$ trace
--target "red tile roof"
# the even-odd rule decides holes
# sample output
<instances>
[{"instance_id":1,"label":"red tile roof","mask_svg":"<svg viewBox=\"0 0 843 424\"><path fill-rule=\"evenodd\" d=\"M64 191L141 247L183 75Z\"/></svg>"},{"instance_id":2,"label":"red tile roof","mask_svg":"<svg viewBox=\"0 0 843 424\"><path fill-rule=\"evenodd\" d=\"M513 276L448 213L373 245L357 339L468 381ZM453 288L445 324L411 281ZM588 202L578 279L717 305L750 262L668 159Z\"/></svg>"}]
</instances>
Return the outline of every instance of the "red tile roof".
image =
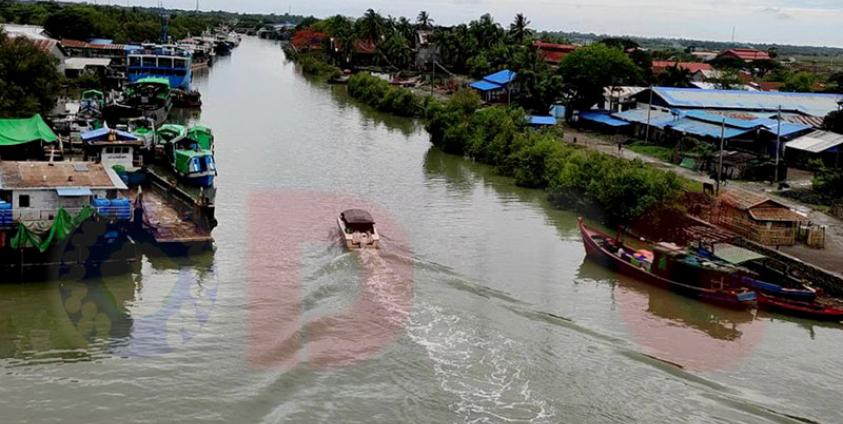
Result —
<instances>
[{"instance_id":1,"label":"red tile roof","mask_svg":"<svg viewBox=\"0 0 843 424\"><path fill-rule=\"evenodd\" d=\"M731 56L745 61L766 60L770 60L771 58L768 52L760 51L755 49L741 48L733 48L723 52L718 56Z\"/></svg>"},{"instance_id":2,"label":"red tile roof","mask_svg":"<svg viewBox=\"0 0 843 424\"><path fill-rule=\"evenodd\" d=\"M713 70L712 66L706 63L692 62L659 61L652 61L652 68L654 73L658 73L663 72L667 69L676 66L683 69L687 69L689 72L694 73L705 70Z\"/></svg>"},{"instance_id":3,"label":"red tile roof","mask_svg":"<svg viewBox=\"0 0 843 424\"><path fill-rule=\"evenodd\" d=\"M783 82L775 82L759 81L752 84L757 85L757 88L762 91L779 91L784 84Z\"/></svg>"},{"instance_id":4,"label":"red tile roof","mask_svg":"<svg viewBox=\"0 0 843 424\"><path fill-rule=\"evenodd\" d=\"M566 55L576 50L577 46L573 45L549 43L540 41L536 41L534 44L542 58L548 63L559 64Z\"/></svg>"}]
</instances>

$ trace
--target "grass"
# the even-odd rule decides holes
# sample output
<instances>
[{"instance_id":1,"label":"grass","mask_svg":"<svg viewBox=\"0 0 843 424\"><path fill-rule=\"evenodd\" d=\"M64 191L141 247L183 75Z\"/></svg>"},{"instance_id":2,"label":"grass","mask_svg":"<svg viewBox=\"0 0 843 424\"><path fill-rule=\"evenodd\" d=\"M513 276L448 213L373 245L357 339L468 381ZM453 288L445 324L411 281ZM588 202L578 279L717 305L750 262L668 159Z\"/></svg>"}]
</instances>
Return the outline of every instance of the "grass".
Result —
<instances>
[{"instance_id":1,"label":"grass","mask_svg":"<svg viewBox=\"0 0 843 424\"><path fill-rule=\"evenodd\" d=\"M674 152L674 150L670 148L651 144L646 144L640 141L637 141L625 147L636 153L656 158L666 162L671 162Z\"/></svg>"}]
</instances>

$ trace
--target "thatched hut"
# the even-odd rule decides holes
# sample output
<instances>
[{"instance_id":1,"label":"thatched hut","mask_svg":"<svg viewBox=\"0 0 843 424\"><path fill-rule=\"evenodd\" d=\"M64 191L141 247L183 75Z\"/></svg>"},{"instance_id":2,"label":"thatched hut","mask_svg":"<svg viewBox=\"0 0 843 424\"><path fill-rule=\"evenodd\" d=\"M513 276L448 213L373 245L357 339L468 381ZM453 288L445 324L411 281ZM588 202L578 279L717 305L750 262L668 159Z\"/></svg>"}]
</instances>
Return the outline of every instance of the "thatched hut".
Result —
<instances>
[{"instance_id":1,"label":"thatched hut","mask_svg":"<svg viewBox=\"0 0 843 424\"><path fill-rule=\"evenodd\" d=\"M770 246L790 246L795 244L800 222L807 221L807 218L793 211L786 205L761 195L740 190L729 190L723 192L718 199L718 220L721 225L732 230L753 241Z\"/></svg>"}]
</instances>

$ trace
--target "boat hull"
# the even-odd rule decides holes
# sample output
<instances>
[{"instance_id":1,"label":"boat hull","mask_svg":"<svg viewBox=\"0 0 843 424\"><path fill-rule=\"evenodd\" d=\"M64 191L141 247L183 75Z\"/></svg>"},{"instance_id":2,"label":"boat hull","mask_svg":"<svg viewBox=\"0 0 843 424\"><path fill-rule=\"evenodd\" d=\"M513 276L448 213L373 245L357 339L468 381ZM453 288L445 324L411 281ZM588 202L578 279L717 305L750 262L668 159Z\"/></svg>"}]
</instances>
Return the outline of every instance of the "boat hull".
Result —
<instances>
[{"instance_id":1,"label":"boat hull","mask_svg":"<svg viewBox=\"0 0 843 424\"><path fill-rule=\"evenodd\" d=\"M763 293L759 293L758 302L760 308L788 315L817 320L838 322L843 321L843 309L825 307L816 303L801 302L773 297Z\"/></svg>"},{"instance_id":2,"label":"boat hull","mask_svg":"<svg viewBox=\"0 0 843 424\"><path fill-rule=\"evenodd\" d=\"M706 302L733 309L746 309L755 306L756 297L754 292L730 292L710 289L684 284L661 277L622 260L600 246L592 237L597 236L612 238L595 230L588 229L581 219L579 225L587 257L592 260L608 268L646 283Z\"/></svg>"}]
</instances>

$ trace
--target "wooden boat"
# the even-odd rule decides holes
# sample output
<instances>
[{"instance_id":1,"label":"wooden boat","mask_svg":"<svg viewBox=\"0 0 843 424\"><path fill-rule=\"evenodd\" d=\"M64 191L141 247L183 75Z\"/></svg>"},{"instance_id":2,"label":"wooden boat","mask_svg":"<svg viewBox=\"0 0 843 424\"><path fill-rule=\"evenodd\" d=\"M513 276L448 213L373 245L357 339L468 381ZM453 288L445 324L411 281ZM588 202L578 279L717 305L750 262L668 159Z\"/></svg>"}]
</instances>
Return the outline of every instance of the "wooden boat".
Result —
<instances>
[{"instance_id":1,"label":"wooden boat","mask_svg":"<svg viewBox=\"0 0 843 424\"><path fill-rule=\"evenodd\" d=\"M580 217L579 226L587 256L599 263L616 271L650 284L665 288L672 291L707 302L730 308L744 309L756 305L756 293L734 283L733 269L712 264L702 263L697 264L697 258L674 245L661 243L655 247L652 253L652 260L637 254L636 250L601 232L587 227ZM677 277L683 278L683 282L675 281Z\"/></svg>"},{"instance_id":2,"label":"wooden boat","mask_svg":"<svg viewBox=\"0 0 843 424\"><path fill-rule=\"evenodd\" d=\"M176 174L183 180L189 184L198 187L212 187L217 171L212 151L202 148L199 141L194 140L189 137L188 130L184 126L173 124L164 124L156 132L158 139L157 143L163 146L163 151L167 162Z\"/></svg>"},{"instance_id":3,"label":"wooden boat","mask_svg":"<svg viewBox=\"0 0 843 424\"><path fill-rule=\"evenodd\" d=\"M341 213L337 220L339 228L346 246L350 249L378 248L380 237L375 227L375 223L371 215L366 211L359 209L349 209Z\"/></svg>"},{"instance_id":4,"label":"wooden boat","mask_svg":"<svg viewBox=\"0 0 843 424\"><path fill-rule=\"evenodd\" d=\"M818 320L829 321L843 321L843 305L833 303L827 299L818 299L811 302L804 302L772 296L762 292L758 294L758 303L760 307L785 314Z\"/></svg>"}]
</instances>

